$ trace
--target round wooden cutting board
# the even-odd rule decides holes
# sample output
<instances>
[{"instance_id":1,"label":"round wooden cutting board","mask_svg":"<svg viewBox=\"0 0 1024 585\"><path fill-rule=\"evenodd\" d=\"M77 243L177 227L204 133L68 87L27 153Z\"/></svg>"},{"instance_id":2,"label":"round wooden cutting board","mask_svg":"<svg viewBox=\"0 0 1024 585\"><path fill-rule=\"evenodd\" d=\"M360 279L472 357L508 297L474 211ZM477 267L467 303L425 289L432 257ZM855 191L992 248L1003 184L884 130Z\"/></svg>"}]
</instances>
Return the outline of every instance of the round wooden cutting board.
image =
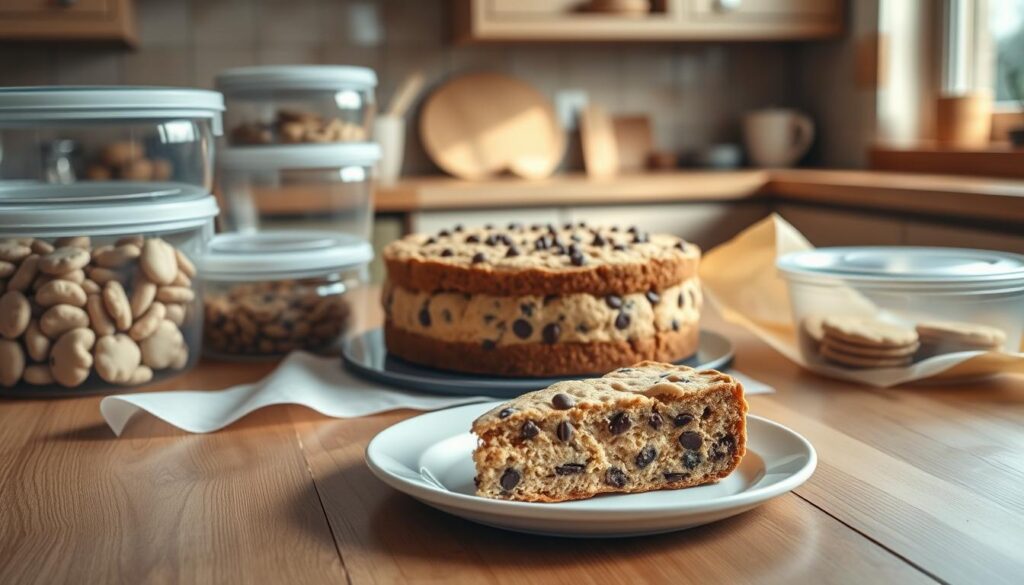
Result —
<instances>
[{"instance_id":1,"label":"round wooden cutting board","mask_svg":"<svg viewBox=\"0 0 1024 585\"><path fill-rule=\"evenodd\" d=\"M474 73L457 78L443 85L430 96L424 107L420 121L420 134L426 151L432 160L446 172L463 179L482 179L507 170L524 178L545 178L553 172L562 158L566 144L566 138L551 104L544 95L525 82L499 74L489 73Z\"/></svg>"}]
</instances>

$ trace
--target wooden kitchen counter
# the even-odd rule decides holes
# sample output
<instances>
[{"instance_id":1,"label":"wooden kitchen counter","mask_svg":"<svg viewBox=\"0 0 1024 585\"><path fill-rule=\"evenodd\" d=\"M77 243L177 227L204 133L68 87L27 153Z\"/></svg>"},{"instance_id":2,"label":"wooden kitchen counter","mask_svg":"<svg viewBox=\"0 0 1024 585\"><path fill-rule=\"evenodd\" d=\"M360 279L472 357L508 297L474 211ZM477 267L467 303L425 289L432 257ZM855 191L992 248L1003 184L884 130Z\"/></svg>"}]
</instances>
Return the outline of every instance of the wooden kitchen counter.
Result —
<instances>
[{"instance_id":1,"label":"wooden kitchen counter","mask_svg":"<svg viewBox=\"0 0 1024 585\"><path fill-rule=\"evenodd\" d=\"M625 175L611 179L592 179L580 174L560 175L538 181L504 178L473 182L444 177L408 178L391 187L379 187L376 194L377 211L402 213L434 210L573 205L607 205L653 203L679 203L695 201L738 201L762 198L913 214L950 216L1024 224L1024 181L975 177L850 170L789 169L785 170L686 171Z\"/></svg>"},{"instance_id":2,"label":"wooden kitchen counter","mask_svg":"<svg viewBox=\"0 0 1024 585\"><path fill-rule=\"evenodd\" d=\"M728 334L736 343L738 369L777 388L777 394L751 397L751 411L790 426L813 442L821 458L815 475L799 489L738 517L680 533L631 539L573 540L515 534L477 525L428 508L376 481L362 461L366 444L378 431L415 413L406 411L348 420L328 419L296 406L265 409L218 433L191 436L146 415L130 421L123 438L115 438L100 416L97 397L0 402L0 583L228 582L241 583L639 583L643 582L900 583L1018 583L1024 571L1024 394L1021 378L1006 377L985 383L880 390L859 387L806 373L745 332L709 317L706 325ZM259 378L273 365L207 363L159 388L218 388ZM369 298L365 314L371 325L381 317Z\"/></svg>"}]
</instances>

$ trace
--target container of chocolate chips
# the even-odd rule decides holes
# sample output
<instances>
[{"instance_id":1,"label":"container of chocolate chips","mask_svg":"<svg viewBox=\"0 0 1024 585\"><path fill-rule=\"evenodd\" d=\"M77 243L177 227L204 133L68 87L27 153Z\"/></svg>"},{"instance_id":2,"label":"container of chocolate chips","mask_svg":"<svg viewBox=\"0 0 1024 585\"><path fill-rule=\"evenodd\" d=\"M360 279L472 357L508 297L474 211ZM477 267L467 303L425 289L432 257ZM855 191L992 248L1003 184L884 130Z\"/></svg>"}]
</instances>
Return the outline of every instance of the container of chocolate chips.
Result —
<instances>
[{"instance_id":1,"label":"container of chocolate chips","mask_svg":"<svg viewBox=\"0 0 1024 585\"><path fill-rule=\"evenodd\" d=\"M302 230L220 235L214 238L202 262L205 284L204 306L205 310L204 350L207 355L221 359L254 359L279 357L294 350L302 350L320 353L336 353L352 321L349 293L368 281L368 264L374 255L368 241L350 235L318 231Z\"/></svg>"},{"instance_id":2,"label":"container of chocolate chips","mask_svg":"<svg viewBox=\"0 0 1024 585\"><path fill-rule=\"evenodd\" d=\"M178 374L192 367L200 352L202 312L199 305L202 292L196 262L210 238L218 209L214 198L200 188L184 184L125 183L25 184L0 188L0 394L8 396L76 395L139 385Z\"/></svg>"}]
</instances>

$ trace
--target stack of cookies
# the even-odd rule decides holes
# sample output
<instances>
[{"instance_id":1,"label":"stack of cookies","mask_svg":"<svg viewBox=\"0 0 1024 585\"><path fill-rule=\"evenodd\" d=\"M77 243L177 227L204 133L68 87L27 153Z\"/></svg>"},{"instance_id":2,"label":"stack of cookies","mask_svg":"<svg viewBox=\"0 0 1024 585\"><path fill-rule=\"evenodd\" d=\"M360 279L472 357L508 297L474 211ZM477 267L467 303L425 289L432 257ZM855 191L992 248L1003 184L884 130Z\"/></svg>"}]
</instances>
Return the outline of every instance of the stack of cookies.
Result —
<instances>
[{"instance_id":1,"label":"stack of cookies","mask_svg":"<svg viewBox=\"0 0 1024 585\"><path fill-rule=\"evenodd\" d=\"M947 321L929 321L916 324L916 329L921 345L921 354L926 356L963 351L998 351L1002 350L1007 337L1003 331L993 327L971 323Z\"/></svg>"},{"instance_id":2,"label":"stack of cookies","mask_svg":"<svg viewBox=\"0 0 1024 585\"><path fill-rule=\"evenodd\" d=\"M918 333L914 329L868 317L848 316L829 316L821 318L805 318L804 327L808 335L819 343L818 350L821 356L829 361L848 368L872 368L903 367L909 365L920 347Z\"/></svg>"}]
</instances>

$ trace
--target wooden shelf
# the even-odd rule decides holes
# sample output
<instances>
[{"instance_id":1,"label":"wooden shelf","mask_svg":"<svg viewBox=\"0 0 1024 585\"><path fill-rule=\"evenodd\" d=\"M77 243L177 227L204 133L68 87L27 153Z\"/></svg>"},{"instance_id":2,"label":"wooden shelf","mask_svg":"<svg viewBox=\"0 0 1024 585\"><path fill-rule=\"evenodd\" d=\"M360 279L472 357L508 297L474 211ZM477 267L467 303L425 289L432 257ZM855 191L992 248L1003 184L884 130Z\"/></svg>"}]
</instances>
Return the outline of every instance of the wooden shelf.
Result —
<instances>
[{"instance_id":1,"label":"wooden shelf","mask_svg":"<svg viewBox=\"0 0 1024 585\"><path fill-rule=\"evenodd\" d=\"M870 152L870 165L873 169L920 173L964 175L982 175L991 177L1024 178L1024 149L1012 149L1007 145L995 144L989 148L981 150L966 150L943 148L930 144L921 144L907 148L899 148L883 146L874 146Z\"/></svg>"},{"instance_id":2,"label":"wooden shelf","mask_svg":"<svg viewBox=\"0 0 1024 585\"><path fill-rule=\"evenodd\" d=\"M134 0L81 0L66 3L49 0L2 0L0 8L0 41L112 42L134 47L138 42Z\"/></svg>"}]
</instances>

